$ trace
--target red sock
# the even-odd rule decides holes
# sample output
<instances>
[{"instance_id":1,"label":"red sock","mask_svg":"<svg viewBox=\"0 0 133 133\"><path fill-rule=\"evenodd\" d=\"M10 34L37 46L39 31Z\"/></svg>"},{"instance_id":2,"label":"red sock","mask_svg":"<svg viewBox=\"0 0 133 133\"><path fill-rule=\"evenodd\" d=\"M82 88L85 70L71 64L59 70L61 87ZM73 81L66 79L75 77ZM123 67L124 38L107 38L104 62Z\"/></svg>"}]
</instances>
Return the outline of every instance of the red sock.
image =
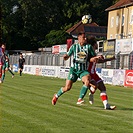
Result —
<instances>
[{"instance_id":1,"label":"red sock","mask_svg":"<svg viewBox=\"0 0 133 133\"><path fill-rule=\"evenodd\" d=\"M101 91L100 96L102 100L103 101L108 100L108 98L106 92L102 92Z\"/></svg>"}]
</instances>

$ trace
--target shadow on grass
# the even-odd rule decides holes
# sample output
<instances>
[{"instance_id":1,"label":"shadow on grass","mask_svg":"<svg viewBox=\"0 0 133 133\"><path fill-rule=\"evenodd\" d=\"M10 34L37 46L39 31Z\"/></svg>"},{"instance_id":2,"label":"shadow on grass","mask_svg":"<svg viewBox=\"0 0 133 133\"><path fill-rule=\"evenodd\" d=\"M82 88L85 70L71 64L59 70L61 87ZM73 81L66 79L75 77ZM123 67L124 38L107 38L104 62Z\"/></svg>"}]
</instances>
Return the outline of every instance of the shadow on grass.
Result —
<instances>
[{"instance_id":1,"label":"shadow on grass","mask_svg":"<svg viewBox=\"0 0 133 133\"><path fill-rule=\"evenodd\" d=\"M128 110L133 111L133 108L125 108L119 107L115 109L120 110L126 110L124 111Z\"/></svg>"}]
</instances>

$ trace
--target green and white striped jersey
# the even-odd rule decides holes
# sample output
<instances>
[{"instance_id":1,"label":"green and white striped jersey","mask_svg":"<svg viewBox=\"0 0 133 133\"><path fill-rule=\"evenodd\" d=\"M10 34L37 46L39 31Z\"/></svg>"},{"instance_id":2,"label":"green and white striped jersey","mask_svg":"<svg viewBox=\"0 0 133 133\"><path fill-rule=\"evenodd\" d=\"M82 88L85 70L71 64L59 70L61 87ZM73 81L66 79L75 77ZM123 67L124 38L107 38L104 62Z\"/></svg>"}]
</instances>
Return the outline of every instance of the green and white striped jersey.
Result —
<instances>
[{"instance_id":1,"label":"green and white striped jersey","mask_svg":"<svg viewBox=\"0 0 133 133\"><path fill-rule=\"evenodd\" d=\"M71 68L72 66L75 70L76 68L76 71L80 71L87 70L88 68L90 58L95 57L93 56L97 56L96 55L91 45L90 44L86 44L83 46L82 46L79 44L73 44L70 48L68 52L67 53L68 56L72 56L73 54L73 62Z\"/></svg>"}]
</instances>

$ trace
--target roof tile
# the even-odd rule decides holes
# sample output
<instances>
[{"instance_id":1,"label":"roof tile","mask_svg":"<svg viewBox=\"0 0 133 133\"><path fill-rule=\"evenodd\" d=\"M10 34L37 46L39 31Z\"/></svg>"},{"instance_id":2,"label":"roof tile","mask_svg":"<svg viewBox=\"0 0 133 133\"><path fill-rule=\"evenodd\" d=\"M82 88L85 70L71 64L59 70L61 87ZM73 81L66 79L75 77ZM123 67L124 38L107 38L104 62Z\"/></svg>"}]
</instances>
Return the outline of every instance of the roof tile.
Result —
<instances>
[{"instance_id":1,"label":"roof tile","mask_svg":"<svg viewBox=\"0 0 133 133\"><path fill-rule=\"evenodd\" d=\"M133 0L119 0L117 3L111 6L104 11L108 11L120 8L127 6L133 5Z\"/></svg>"}]
</instances>

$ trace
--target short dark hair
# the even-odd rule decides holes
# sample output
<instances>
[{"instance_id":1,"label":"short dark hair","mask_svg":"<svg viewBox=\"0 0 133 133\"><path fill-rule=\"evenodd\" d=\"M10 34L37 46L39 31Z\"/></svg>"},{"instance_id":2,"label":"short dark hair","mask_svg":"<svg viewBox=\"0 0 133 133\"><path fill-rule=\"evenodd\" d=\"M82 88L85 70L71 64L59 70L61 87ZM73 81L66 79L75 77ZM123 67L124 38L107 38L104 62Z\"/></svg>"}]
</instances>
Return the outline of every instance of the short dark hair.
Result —
<instances>
[{"instance_id":1,"label":"short dark hair","mask_svg":"<svg viewBox=\"0 0 133 133\"><path fill-rule=\"evenodd\" d=\"M1 42L0 47L3 45L6 47L6 43L2 43Z\"/></svg>"},{"instance_id":2,"label":"short dark hair","mask_svg":"<svg viewBox=\"0 0 133 133\"><path fill-rule=\"evenodd\" d=\"M90 36L92 37L87 38L87 42L93 46L97 43L97 41L95 37L94 36Z\"/></svg>"},{"instance_id":3,"label":"short dark hair","mask_svg":"<svg viewBox=\"0 0 133 133\"><path fill-rule=\"evenodd\" d=\"M85 34L85 32L80 32L79 31L78 36Z\"/></svg>"}]
</instances>

